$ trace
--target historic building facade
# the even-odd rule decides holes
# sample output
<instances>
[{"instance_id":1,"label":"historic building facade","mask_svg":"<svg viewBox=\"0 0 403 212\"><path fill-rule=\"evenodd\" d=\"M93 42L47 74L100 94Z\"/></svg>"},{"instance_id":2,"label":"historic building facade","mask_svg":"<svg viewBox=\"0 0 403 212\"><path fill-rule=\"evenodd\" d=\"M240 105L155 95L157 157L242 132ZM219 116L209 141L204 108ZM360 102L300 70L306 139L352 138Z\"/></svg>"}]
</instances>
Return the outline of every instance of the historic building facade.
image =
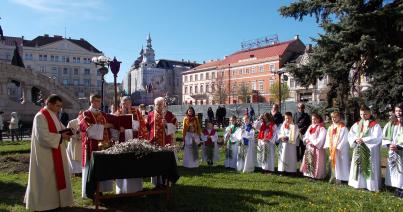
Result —
<instances>
[{"instance_id":1,"label":"historic building facade","mask_svg":"<svg viewBox=\"0 0 403 212\"><path fill-rule=\"evenodd\" d=\"M155 55L154 50L152 47L152 43L151 36L148 34L146 48L142 48L139 56L132 65L123 80L123 92L132 96L135 104L144 104L148 105L153 104L154 99L159 96L169 96L174 101L170 104L177 104L182 102L182 72L188 70L197 66L199 64L184 61L164 60L166 59L155 60Z\"/></svg>"},{"instance_id":2,"label":"historic building facade","mask_svg":"<svg viewBox=\"0 0 403 212\"><path fill-rule=\"evenodd\" d=\"M270 92L270 88L278 79L277 71L284 66L284 64L295 59L299 56L304 53L305 46L297 35L294 39L283 42L276 42L266 46L239 51L227 56L221 60L211 61L183 73L183 103L187 104L191 103L200 104L204 104L227 103L227 104L253 102L271 102L273 97ZM241 100L240 95L240 87L248 87L251 94L249 98ZM226 94L225 102L217 101L218 90L223 90Z\"/></svg>"}]
</instances>

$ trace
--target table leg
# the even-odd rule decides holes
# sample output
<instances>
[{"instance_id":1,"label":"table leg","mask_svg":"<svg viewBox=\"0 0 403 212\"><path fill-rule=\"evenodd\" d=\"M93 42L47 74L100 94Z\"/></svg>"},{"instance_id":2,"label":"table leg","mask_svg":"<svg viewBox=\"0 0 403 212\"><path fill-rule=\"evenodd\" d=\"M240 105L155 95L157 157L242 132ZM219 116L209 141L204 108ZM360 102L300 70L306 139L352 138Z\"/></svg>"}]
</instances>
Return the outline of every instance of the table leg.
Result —
<instances>
[{"instance_id":1,"label":"table leg","mask_svg":"<svg viewBox=\"0 0 403 212\"><path fill-rule=\"evenodd\" d=\"M98 210L99 208L99 194L100 196L99 187L99 182L97 182L96 185L96 189L94 197L95 203L95 209Z\"/></svg>"}]
</instances>

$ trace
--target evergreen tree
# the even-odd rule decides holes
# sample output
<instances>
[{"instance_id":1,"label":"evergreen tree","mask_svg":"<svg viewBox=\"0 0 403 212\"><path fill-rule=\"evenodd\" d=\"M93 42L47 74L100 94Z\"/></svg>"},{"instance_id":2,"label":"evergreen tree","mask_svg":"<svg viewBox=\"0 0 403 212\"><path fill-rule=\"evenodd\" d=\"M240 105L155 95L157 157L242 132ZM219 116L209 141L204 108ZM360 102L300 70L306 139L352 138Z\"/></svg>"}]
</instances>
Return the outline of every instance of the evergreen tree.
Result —
<instances>
[{"instance_id":1,"label":"evergreen tree","mask_svg":"<svg viewBox=\"0 0 403 212\"><path fill-rule=\"evenodd\" d=\"M300 21L307 16L314 16L325 32L316 39L312 40L318 44L310 56L308 64L300 66L291 65L287 68L303 86L314 85L317 78L321 79L325 75L330 76L328 99L328 107L336 107L347 115L348 125L352 123L351 111L356 103L352 102L351 94L356 93L361 101L366 97L368 103L373 106L375 110L382 111L382 107L402 101L403 89L403 52L402 48L403 40L403 0L300 0L278 9L283 17L291 17ZM371 85L367 91L363 92L357 85L362 76L369 79Z\"/></svg>"}]
</instances>

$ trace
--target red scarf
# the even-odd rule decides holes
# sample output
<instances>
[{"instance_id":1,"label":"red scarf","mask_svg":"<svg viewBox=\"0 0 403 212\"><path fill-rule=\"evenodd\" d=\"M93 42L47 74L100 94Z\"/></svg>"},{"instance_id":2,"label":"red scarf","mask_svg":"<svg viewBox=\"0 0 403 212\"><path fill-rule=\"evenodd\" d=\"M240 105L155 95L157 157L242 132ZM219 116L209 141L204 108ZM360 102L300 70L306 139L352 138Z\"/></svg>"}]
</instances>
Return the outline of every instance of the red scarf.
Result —
<instances>
[{"instance_id":1,"label":"red scarf","mask_svg":"<svg viewBox=\"0 0 403 212\"><path fill-rule=\"evenodd\" d=\"M270 122L268 126L267 126L265 121L263 121L263 123L259 131L258 138L258 139L271 140L271 139L273 136L273 128L275 124L274 122ZM270 131L266 134L265 135L265 131L268 129Z\"/></svg>"},{"instance_id":2,"label":"red scarf","mask_svg":"<svg viewBox=\"0 0 403 212\"><path fill-rule=\"evenodd\" d=\"M53 148L52 149L53 162L54 164L55 172L57 187L58 190L62 190L66 188L65 176L63 166L62 156L60 146L60 144L57 149ZM47 121L50 134L51 133L58 133L57 130L56 126L48 110L44 108L43 107L40 111L45 117Z\"/></svg>"},{"instance_id":3,"label":"red scarf","mask_svg":"<svg viewBox=\"0 0 403 212\"><path fill-rule=\"evenodd\" d=\"M215 129L211 129L211 131L212 132L208 133L208 129L205 129L203 133L205 136L208 136L208 138L206 142L205 143L206 146L213 145L213 143L211 137L212 136L216 133Z\"/></svg>"},{"instance_id":4,"label":"red scarf","mask_svg":"<svg viewBox=\"0 0 403 212\"><path fill-rule=\"evenodd\" d=\"M314 127L311 127L309 131L310 134L314 134L318 128L322 127L322 124L318 124Z\"/></svg>"}]
</instances>

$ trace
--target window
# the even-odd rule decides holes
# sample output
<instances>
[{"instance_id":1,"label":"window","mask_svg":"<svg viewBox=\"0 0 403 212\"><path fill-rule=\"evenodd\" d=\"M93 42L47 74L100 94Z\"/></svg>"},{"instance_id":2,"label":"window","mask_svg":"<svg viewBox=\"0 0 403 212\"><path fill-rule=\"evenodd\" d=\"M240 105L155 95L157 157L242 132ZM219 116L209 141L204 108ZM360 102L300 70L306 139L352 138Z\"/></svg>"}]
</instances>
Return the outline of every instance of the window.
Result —
<instances>
[{"instance_id":1,"label":"window","mask_svg":"<svg viewBox=\"0 0 403 212\"><path fill-rule=\"evenodd\" d=\"M70 62L69 57L66 57L66 63L69 63Z\"/></svg>"},{"instance_id":2,"label":"window","mask_svg":"<svg viewBox=\"0 0 403 212\"><path fill-rule=\"evenodd\" d=\"M74 75L79 75L79 69L78 68L74 68Z\"/></svg>"},{"instance_id":3,"label":"window","mask_svg":"<svg viewBox=\"0 0 403 212\"><path fill-rule=\"evenodd\" d=\"M79 79L74 79L73 82L74 85L77 86L79 85Z\"/></svg>"},{"instance_id":4,"label":"window","mask_svg":"<svg viewBox=\"0 0 403 212\"><path fill-rule=\"evenodd\" d=\"M214 82L211 86L212 93L213 92L215 92L215 86Z\"/></svg>"},{"instance_id":5,"label":"window","mask_svg":"<svg viewBox=\"0 0 403 212\"><path fill-rule=\"evenodd\" d=\"M193 80L193 76L191 74L190 76L190 82L194 81Z\"/></svg>"},{"instance_id":6,"label":"window","mask_svg":"<svg viewBox=\"0 0 403 212\"><path fill-rule=\"evenodd\" d=\"M195 89L195 94L199 93L198 92L198 86L196 84Z\"/></svg>"},{"instance_id":7,"label":"window","mask_svg":"<svg viewBox=\"0 0 403 212\"><path fill-rule=\"evenodd\" d=\"M41 73L45 73L46 71L45 66L40 66L40 71Z\"/></svg>"},{"instance_id":8,"label":"window","mask_svg":"<svg viewBox=\"0 0 403 212\"><path fill-rule=\"evenodd\" d=\"M59 56L55 56L55 62L59 62Z\"/></svg>"},{"instance_id":9,"label":"window","mask_svg":"<svg viewBox=\"0 0 403 212\"><path fill-rule=\"evenodd\" d=\"M42 61L43 60L43 56L41 55L39 55L39 61Z\"/></svg>"},{"instance_id":10,"label":"window","mask_svg":"<svg viewBox=\"0 0 403 212\"><path fill-rule=\"evenodd\" d=\"M274 71L275 69L275 68L274 64L271 64L270 67L270 71Z\"/></svg>"},{"instance_id":11,"label":"window","mask_svg":"<svg viewBox=\"0 0 403 212\"><path fill-rule=\"evenodd\" d=\"M251 88L252 90L256 90L256 83L254 80L251 84Z\"/></svg>"},{"instance_id":12,"label":"window","mask_svg":"<svg viewBox=\"0 0 403 212\"><path fill-rule=\"evenodd\" d=\"M184 92L186 94L188 94L188 87L186 85Z\"/></svg>"},{"instance_id":13,"label":"window","mask_svg":"<svg viewBox=\"0 0 403 212\"><path fill-rule=\"evenodd\" d=\"M263 87L263 82L265 81L260 80L259 83L259 90L262 92L264 88Z\"/></svg>"},{"instance_id":14,"label":"window","mask_svg":"<svg viewBox=\"0 0 403 212\"><path fill-rule=\"evenodd\" d=\"M195 81L198 81L198 75L196 73L195 77Z\"/></svg>"},{"instance_id":15,"label":"window","mask_svg":"<svg viewBox=\"0 0 403 212\"><path fill-rule=\"evenodd\" d=\"M200 74L200 80L203 80L203 74Z\"/></svg>"},{"instance_id":16,"label":"window","mask_svg":"<svg viewBox=\"0 0 403 212\"><path fill-rule=\"evenodd\" d=\"M63 74L66 75L68 74L68 68L63 68Z\"/></svg>"},{"instance_id":17,"label":"window","mask_svg":"<svg viewBox=\"0 0 403 212\"><path fill-rule=\"evenodd\" d=\"M269 82L270 86L274 84L274 80L269 80Z\"/></svg>"},{"instance_id":18,"label":"window","mask_svg":"<svg viewBox=\"0 0 403 212\"><path fill-rule=\"evenodd\" d=\"M188 82L188 76L185 76L184 79L185 82Z\"/></svg>"},{"instance_id":19,"label":"window","mask_svg":"<svg viewBox=\"0 0 403 212\"><path fill-rule=\"evenodd\" d=\"M57 67L52 67L52 72L53 74L57 74Z\"/></svg>"},{"instance_id":20,"label":"window","mask_svg":"<svg viewBox=\"0 0 403 212\"><path fill-rule=\"evenodd\" d=\"M47 61L47 55L43 55L43 61Z\"/></svg>"},{"instance_id":21,"label":"window","mask_svg":"<svg viewBox=\"0 0 403 212\"><path fill-rule=\"evenodd\" d=\"M263 72L264 70L264 66L262 65L260 66L259 67L259 72Z\"/></svg>"},{"instance_id":22,"label":"window","mask_svg":"<svg viewBox=\"0 0 403 212\"><path fill-rule=\"evenodd\" d=\"M209 85L207 83L205 88L206 92L209 92Z\"/></svg>"},{"instance_id":23,"label":"window","mask_svg":"<svg viewBox=\"0 0 403 212\"><path fill-rule=\"evenodd\" d=\"M25 60L33 60L32 54L25 54Z\"/></svg>"},{"instance_id":24,"label":"window","mask_svg":"<svg viewBox=\"0 0 403 212\"><path fill-rule=\"evenodd\" d=\"M52 54L50 57L51 62L52 61L54 61L54 56Z\"/></svg>"},{"instance_id":25,"label":"window","mask_svg":"<svg viewBox=\"0 0 403 212\"><path fill-rule=\"evenodd\" d=\"M79 63L80 63L80 58L78 56L76 62Z\"/></svg>"},{"instance_id":26,"label":"window","mask_svg":"<svg viewBox=\"0 0 403 212\"><path fill-rule=\"evenodd\" d=\"M88 79L84 79L84 86L90 86L90 80Z\"/></svg>"},{"instance_id":27,"label":"window","mask_svg":"<svg viewBox=\"0 0 403 212\"><path fill-rule=\"evenodd\" d=\"M84 69L84 75L90 75L90 69Z\"/></svg>"},{"instance_id":28,"label":"window","mask_svg":"<svg viewBox=\"0 0 403 212\"><path fill-rule=\"evenodd\" d=\"M194 87L190 86L190 94L193 94L193 88Z\"/></svg>"},{"instance_id":29,"label":"window","mask_svg":"<svg viewBox=\"0 0 403 212\"><path fill-rule=\"evenodd\" d=\"M212 79L215 79L215 72L212 72Z\"/></svg>"},{"instance_id":30,"label":"window","mask_svg":"<svg viewBox=\"0 0 403 212\"><path fill-rule=\"evenodd\" d=\"M87 58L83 58L83 63L86 64L87 62Z\"/></svg>"},{"instance_id":31,"label":"window","mask_svg":"<svg viewBox=\"0 0 403 212\"><path fill-rule=\"evenodd\" d=\"M206 80L209 80L209 73L206 73Z\"/></svg>"},{"instance_id":32,"label":"window","mask_svg":"<svg viewBox=\"0 0 403 212\"><path fill-rule=\"evenodd\" d=\"M68 85L68 79L63 79L63 85L66 86Z\"/></svg>"},{"instance_id":33,"label":"window","mask_svg":"<svg viewBox=\"0 0 403 212\"><path fill-rule=\"evenodd\" d=\"M255 73L255 67L252 67L251 70L252 73ZM246 74L249 74L249 69L246 69Z\"/></svg>"},{"instance_id":34,"label":"window","mask_svg":"<svg viewBox=\"0 0 403 212\"><path fill-rule=\"evenodd\" d=\"M203 84L201 85L200 86L200 93L204 93L204 88Z\"/></svg>"},{"instance_id":35,"label":"window","mask_svg":"<svg viewBox=\"0 0 403 212\"><path fill-rule=\"evenodd\" d=\"M66 62L66 57L64 56L62 56L62 62Z\"/></svg>"},{"instance_id":36,"label":"window","mask_svg":"<svg viewBox=\"0 0 403 212\"><path fill-rule=\"evenodd\" d=\"M232 75L235 75L236 74L236 70L232 70Z\"/></svg>"}]
</instances>

